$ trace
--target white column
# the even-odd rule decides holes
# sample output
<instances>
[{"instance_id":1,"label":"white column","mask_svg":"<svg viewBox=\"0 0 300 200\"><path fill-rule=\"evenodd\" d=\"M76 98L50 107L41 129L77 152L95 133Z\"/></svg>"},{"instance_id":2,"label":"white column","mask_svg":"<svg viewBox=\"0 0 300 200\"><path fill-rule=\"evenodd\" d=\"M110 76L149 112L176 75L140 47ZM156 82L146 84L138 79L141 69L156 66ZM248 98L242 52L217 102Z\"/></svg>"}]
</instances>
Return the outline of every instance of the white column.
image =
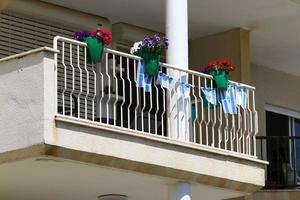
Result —
<instances>
[{"instance_id":1,"label":"white column","mask_svg":"<svg viewBox=\"0 0 300 200\"><path fill-rule=\"evenodd\" d=\"M174 185L169 185L168 198L168 200L190 200L192 199L191 192L191 185L188 183L178 182L180 183L172 184Z\"/></svg>"},{"instance_id":2,"label":"white column","mask_svg":"<svg viewBox=\"0 0 300 200\"><path fill-rule=\"evenodd\" d=\"M166 0L166 35L169 40L169 48L167 51L167 63L183 69L188 69L188 0ZM178 93L180 91L180 82L188 81L185 73L178 73L178 71L169 70L169 74L173 75L176 84L175 89L177 91L176 95L173 91L171 94L171 98L168 99L168 109L170 113L170 122L169 126L171 138L183 140L187 141L191 139L190 134L190 111L189 107L190 101L186 100L183 101L180 93Z\"/></svg>"}]
</instances>

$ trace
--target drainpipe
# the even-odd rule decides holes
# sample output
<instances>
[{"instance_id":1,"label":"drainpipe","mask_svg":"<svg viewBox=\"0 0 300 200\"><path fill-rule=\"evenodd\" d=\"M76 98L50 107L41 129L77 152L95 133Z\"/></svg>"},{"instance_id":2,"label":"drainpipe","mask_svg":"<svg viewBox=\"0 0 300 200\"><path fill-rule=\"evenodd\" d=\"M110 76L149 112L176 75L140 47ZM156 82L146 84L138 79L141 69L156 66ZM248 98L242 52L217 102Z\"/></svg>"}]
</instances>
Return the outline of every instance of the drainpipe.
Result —
<instances>
[{"instance_id":1,"label":"drainpipe","mask_svg":"<svg viewBox=\"0 0 300 200\"><path fill-rule=\"evenodd\" d=\"M166 35L169 40L169 48L167 51L167 63L183 69L188 69L188 5L187 0L166 0ZM190 104L187 100L183 100L182 96L180 92L180 82L184 82L188 80L187 74L169 69L168 73L174 77L175 84L175 88L179 95L171 93L171 98L167 98L168 100L168 111L170 115L169 132L169 136L173 139L177 139L185 141L192 141L191 134Z\"/></svg>"}]
</instances>

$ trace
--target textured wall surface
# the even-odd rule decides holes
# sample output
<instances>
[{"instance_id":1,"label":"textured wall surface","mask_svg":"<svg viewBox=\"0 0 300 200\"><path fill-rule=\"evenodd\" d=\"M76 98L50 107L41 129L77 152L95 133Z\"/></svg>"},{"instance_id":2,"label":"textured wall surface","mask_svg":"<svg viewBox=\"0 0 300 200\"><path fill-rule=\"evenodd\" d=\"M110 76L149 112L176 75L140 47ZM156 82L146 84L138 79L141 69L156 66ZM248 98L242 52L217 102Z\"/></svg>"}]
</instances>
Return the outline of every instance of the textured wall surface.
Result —
<instances>
[{"instance_id":1,"label":"textured wall surface","mask_svg":"<svg viewBox=\"0 0 300 200\"><path fill-rule=\"evenodd\" d=\"M45 81L53 81L50 74L46 71L53 70L53 62L51 67L51 60L53 60L53 54L41 51L37 53L27 55L21 58L10 59L6 61L0 62L0 139L0 152L4 152L26 147L43 142L45 128L46 128L44 121L50 118L46 116L50 113L48 109L45 110L45 105L49 105L49 100L54 103L54 98L45 100L45 95L52 95L54 94L48 91L49 82L45 83Z\"/></svg>"},{"instance_id":2,"label":"textured wall surface","mask_svg":"<svg viewBox=\"0 0 300 200\"><path fill-rule=\"evenodd\" d=\"M203 37L190 41L190 50L189 54L190 64L190 69L198 71L201 71L202 68L207 65L208 62L216 60L223 57L228 58L236 67L235 71L230 74L230 79L236 81L246 83L246 84L250 82L251 73L250 72L250 46L249 48L250 38L249 31L240 28L216 34Z\"/></svg>"}]
</instances>

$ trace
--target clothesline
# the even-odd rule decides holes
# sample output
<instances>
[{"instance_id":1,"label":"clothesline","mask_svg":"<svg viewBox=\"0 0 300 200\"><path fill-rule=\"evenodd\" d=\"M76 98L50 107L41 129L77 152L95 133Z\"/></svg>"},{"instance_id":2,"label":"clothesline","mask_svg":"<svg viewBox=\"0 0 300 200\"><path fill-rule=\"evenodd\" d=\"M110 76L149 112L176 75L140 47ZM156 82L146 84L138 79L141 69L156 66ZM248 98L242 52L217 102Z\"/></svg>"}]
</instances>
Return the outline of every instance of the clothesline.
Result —
<instances>
[{"instance_id":1,"label":"clothesline","mask_svg":"<svg viewBox=\"0 0 300 200\"><path fill-rule=\"evenodd\" d=\"M191 88L199 88L199 93L201 98L205 98L206 101L213 106L221 102L224 112L230 114L237 114L237 106L240 106L246 109L248 105L248 91L245 87L239 86L229 85L226 90L219 90L218 95L217 94L217 90L211 86L212 87L199 87L184 81L180 81L180 90L184 98L190 98L190 92ZM151 92L151 85L153 77L148 75L145 71L143 64L143 62L138 62L137 81L137 87L145 89L145 92ZM174 86L174 78L160 71L157 76L156 80L156 84L161 86L162 88L166 88L171 91Z\"/></svg>"}]
</instances>

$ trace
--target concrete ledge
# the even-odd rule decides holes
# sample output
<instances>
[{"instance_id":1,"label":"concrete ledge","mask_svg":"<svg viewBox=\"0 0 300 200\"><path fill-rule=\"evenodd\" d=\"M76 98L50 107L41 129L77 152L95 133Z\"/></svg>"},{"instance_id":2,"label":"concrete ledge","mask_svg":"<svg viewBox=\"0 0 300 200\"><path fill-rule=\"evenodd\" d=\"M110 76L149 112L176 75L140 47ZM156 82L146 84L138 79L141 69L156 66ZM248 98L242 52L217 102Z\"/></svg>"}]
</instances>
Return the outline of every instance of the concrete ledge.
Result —
<instances>
[{"instance_id":1,"label":"concrete ledge","mask_svg":"<svg viewBox=\"0 0 300 200\"><path fill-rule=\"evenodd\" d=\"M37 53L44 51L46 52L59 53L59 51L49 47L42 47L35 49L24 52L10 56L2 58L1 60L0 58L0 63L8 61L15 59L19 59L25 56Z\"/></svg>"},{"instance_id":2,"label":"concrete ledge","mask_svg":"<svg viewBox=\"0 0 300 200\"><path fill-rule=\"evenodd\" d=\"M54 134L46 136L45 141L47 145L46 155L53 156L106 166L149 174L173 178L185 181L209 185L225 189L246 193L250 193L256 191L264 186L265 162L256 162L252 160L243 159L232 156L225 155L194 148L188 148L183 145L174 144L173 141L163 142L158 139L153 140L147 139L143 136L138 137L131 134L124 134L107 130L64 121L56 119Z\"/></svg>"},{"instance_id":3,"label":"concrete ledge","mask_svg":"<svg viewBox=\"0 0 300 200\"><path fill-rule=\"evenodd\" d=\"M97 122L88 121L71 117L60 115L56 115L54 120L58 121L70 123L80 125L87 126L89 127L107 131L115 132L119 134L124 134L141 138L169 144L188 148L193 149L199 150L216 154L220 155L227 156L239 159L246 160L265 165L269 164L268 163L267 161L257 159L257 157L244 154L237 153L232 151L221 149L219 149L203 145L195 144L187 142L174 140L171 139L166 137L162 137L157 135L145 133L140 131L137 131L120 127L106 124L101 124Z\"/></svg>"}]
</instances>

